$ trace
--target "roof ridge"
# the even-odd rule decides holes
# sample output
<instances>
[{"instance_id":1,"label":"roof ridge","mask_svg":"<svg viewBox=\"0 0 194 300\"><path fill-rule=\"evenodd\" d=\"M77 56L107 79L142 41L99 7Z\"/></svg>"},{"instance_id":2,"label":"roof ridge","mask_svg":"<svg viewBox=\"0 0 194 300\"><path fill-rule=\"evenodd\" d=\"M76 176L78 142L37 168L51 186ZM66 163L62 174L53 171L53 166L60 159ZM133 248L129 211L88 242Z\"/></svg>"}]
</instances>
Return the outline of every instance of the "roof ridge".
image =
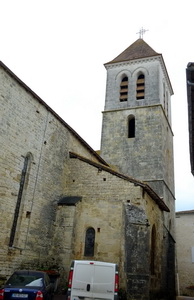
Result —
<instances>
[{"instance_id":1,"label":"roof ridge","mask_svg":"<svg viewBox=\"0 0 194 300\"><path fill-rule=\"evenodd\" d=\"M169 208L168 207L158 194L146 183L142 181L136 179L132 177L119 172L119 171L114 170L112 167L104 165L100 163L95 162L83 156L71 151L69 151L70 158L75 158L94 166L95 167L101 169L110 173L114 175L130 182L134 184L134 185L138 185L142 187L157 204L161 210L168 212L170 212Z\"/></svg>"},{"instance_id":2,"label":"roof ridge","mask_svg":"<svg viewBox=\"0 0 194 300\"><path fill-rule=\"evenodd\" d=\"M108 165L108 163L104 161L102 157L83 139L73 128L64 121L62 117L61 117L44 101L26 84L13 72L0 60L0 67L1 67L12 77L29 93L40 103L52 114L72 133L89 151L91 153L97 158L97 160L106 165Z\"/></svg>"},{"instance_id":3,"label":"roof ridge","mask_svg":"<svg viewBox=\"0 0 194 300\"><path fill-rule=\"evenodd\" d=\"M194 213L194 209L190 210L178 211L177 210L176 214L190 214Z\"/></svg>"},{"instance_id":4,"label":"roof ridge","mask_svg":"<svg viewBox=\"0 0 194 300\"><path fill-rule=\"evenodd\" d=\"M146 43L143 39L139 38L121 53L111 61L104 65L118 62L133 60L136 59L149 57L161 55L162 54L158 53Z\"/></svg>"}]
</instances>

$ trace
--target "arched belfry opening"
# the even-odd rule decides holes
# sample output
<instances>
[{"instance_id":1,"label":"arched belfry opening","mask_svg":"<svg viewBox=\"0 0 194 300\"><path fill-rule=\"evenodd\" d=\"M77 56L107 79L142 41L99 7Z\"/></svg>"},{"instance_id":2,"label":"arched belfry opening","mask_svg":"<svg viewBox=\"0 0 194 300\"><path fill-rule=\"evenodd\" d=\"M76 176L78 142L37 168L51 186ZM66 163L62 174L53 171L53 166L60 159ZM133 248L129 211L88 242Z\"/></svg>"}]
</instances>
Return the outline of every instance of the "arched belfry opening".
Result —
<instances>
[{"instance_id":1,"label":"arched belfry opening","mask_svg":"<svg viewBox=\"0 0 194 300\"><path fill-rule=\"evenodd\" d=\"M145 93L145 77L143 73L142 73L137 77L136 90L136 98L137 100L144 99Z\"/></svg>"},{"instance_id":2,"label":"arched belfry opening","mask_svg":"<svg viewBox=\"0 0 194 300\"><path fill-rule=\"evenodd\" d=\"M120 86L120 102L122 102L127 101L128 97L128 77L126 76L125 75L121 81Z\"/></svg>"}]
</instances>

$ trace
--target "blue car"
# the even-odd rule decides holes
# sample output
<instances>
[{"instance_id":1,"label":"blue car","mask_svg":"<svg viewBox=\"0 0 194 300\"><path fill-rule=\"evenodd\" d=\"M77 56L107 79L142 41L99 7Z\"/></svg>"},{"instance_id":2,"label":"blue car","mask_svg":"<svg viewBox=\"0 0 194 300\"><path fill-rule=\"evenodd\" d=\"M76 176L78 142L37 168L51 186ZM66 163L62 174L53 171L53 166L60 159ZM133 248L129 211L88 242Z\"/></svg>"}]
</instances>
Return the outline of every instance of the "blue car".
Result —
<instances>
[{"instance_id":1,"label":"blue car","mask_svg":"<svg viewBox=\"0 0 194 300\"><path fill-rule=\"evenodd\" d=\"M0 289L0 300L52 300L53 292L53 285L50 281L50 279L47 273L39 271L25 270L17 270L19 271L15 271L7 281L4 286L4 287Z\"/></svg>"}]
</instances>

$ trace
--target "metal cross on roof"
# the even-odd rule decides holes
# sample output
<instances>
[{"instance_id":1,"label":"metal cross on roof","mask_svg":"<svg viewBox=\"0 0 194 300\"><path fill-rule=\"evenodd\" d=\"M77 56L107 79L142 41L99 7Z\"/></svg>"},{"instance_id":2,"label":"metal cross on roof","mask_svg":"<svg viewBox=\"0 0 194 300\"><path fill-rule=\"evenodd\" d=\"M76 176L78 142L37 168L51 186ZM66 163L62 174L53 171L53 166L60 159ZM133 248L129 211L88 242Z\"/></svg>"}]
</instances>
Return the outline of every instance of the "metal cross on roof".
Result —
<instances>
[{"instance_id":1,"label":"metal cross on roof","mask_svg":"<svg viewBox=\"0 0 194 300\"><path fill-rule=\"evenodd\" d=\"M143 35L144 35L146 31L149 31L147 30L146 30L142 27L139 32L136 33L139 34L139 38L142 39L143 39Z\"/></svg>"}]
</instances>

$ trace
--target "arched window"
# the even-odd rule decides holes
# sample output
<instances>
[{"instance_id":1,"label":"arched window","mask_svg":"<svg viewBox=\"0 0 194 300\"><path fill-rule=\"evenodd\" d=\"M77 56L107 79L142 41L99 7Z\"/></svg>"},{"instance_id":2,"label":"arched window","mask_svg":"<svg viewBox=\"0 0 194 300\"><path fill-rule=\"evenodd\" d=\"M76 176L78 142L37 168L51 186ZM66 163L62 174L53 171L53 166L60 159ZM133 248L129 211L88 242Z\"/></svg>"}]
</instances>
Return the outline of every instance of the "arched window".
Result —
<instances>
[{"instance_id":1,"label":"arched window","mask_svg":"<svg viewBox=\"0 0 194 300\"><path fill-rule=\"evenodd\" d=\"M128 78L126 75L122 80L120 86L120 102L127 101L128 97Z\"/></svg>"},{"instance_id":2,"label":"arched window","mask_svg":"<svg viewBox=\"0 0 194 300\"><path fill-rule=\"evenodd\" d=\"M131 114L128 118L128 138L134 138L135 136L135 117L132 115Z\"/></svg>"},{"instance_id":3,"label":"arched window","mask_svg":"<svg viewBox=\"0 0 194 300\"><path fill-rule=\"evenodd\" d=\"M23 193L23 189L24 191L28 171L30 166L30 163L32 158L32 154L30 153L28 153L25 158L21 175L20 183L17 200L15 210L13 222L10 235L9 247L12 247L13 245L16 232L18 220L20 212L22 199Z\"/></svg>"},{"instance_id":4,"label":"arched window","mask_svg":"<svg viewBox=\"0 0 194 300\"><path fill-rule=\"evenodd\" d=\"M85 241L85 245L84 256L94 256L94 252L95 238L95 232L94 228L91 227L86 230Z\"/></svg>"},{"instance_id":5,"label":"arched window","mask_svg":"<svg viewBox=\"0 0 194 300\"><path fill-rule=\"evenodd\" d=\"M145 85L145 76L142 74L140 74L137 79L136 92L136 98L137 100L144 99Z\"/></svg>"},{"instance_id":6,"label":"arched window","mask_svg":"<svg viewBox=\"0 0 194 300\"><path fill-rule=\"evenodd\" d=\"M152 228L151 239L151 250L150 257L151 255L150 260L150 270L152 275L156 274L155 273L155 264L156 248L156 229L154 224Z\"/></svg>"}]
</instances>

